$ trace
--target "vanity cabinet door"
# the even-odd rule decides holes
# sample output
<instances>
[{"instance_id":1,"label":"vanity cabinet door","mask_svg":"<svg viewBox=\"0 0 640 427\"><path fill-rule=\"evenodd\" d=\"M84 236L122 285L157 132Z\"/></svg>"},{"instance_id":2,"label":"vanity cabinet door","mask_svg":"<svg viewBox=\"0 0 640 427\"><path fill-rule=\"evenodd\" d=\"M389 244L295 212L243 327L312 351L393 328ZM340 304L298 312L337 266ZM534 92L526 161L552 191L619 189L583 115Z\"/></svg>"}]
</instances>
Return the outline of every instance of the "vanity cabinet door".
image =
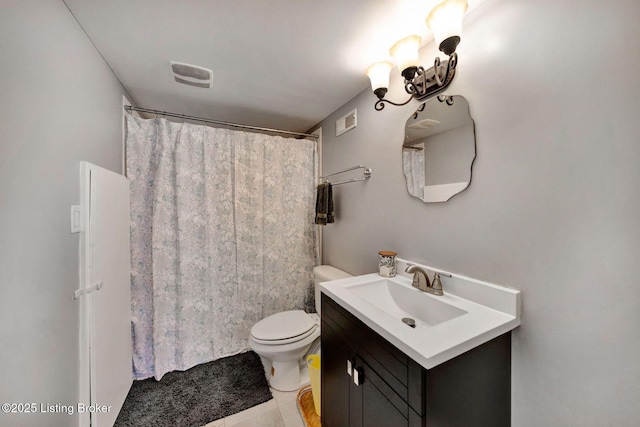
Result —
<instances>
[{"instance_id":1,"label":"vanity cabinet door","mask_svg":"<svg viewBox=\"0 0 640 427\"><path fill-rule=\"evenodd\" d=\"M511 363L511 333L506 333L428 370L419 365L323 293L322 298L322 412L321 419L323 427L464 427L477 426L510 427Z\"/></svg>"},{"instance_id":2,"label":"vanity cabinet door","mask_svg":"<svg viewBox=\"0 0 640 427\"><path fill-rule=\"evenodd\" d=\"M349 416L350 399L349 395L352 382L352 378L347 371L347 361L351 362L353 360L350 348L332 326L323 320L321 326L322 330L321 341L322 354L321 359L321 418L323 427L346 427L350 425Z\"/></svg>"},{"instance_id":3,"label":"vanity cabinet door","mask_svg":"<svg viewBox=\"0 0 640 427\"><path fill-rule=\"evenodd\" d=\"M399 396L393 390L364 360L357 357L352 384L351 399L351 427L400 427L409 425L408 419L409 409L408 404Z\"/></svg>"}]
</instances>

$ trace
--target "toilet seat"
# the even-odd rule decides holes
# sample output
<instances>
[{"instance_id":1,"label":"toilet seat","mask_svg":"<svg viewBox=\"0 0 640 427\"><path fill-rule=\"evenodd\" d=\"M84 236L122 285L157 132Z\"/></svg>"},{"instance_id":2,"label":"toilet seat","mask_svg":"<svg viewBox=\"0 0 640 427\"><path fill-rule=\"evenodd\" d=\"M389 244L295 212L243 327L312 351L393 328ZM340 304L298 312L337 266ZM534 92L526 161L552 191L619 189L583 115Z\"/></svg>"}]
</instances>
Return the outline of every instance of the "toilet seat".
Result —
<instances>
[{"instance_id":1,"label":"toilet seat","mask_svg":"<svg viewBox=\"0 0 640 427\"><path fill-rule=\"evenodd\" d=\"M319 326L317 321L307 313L301 310L291 310L274 314L263 319L254 325L251 331L251 338L257 343L268 345L283 345L303 340L313 334Z\"/></svg>"}]
</instances>

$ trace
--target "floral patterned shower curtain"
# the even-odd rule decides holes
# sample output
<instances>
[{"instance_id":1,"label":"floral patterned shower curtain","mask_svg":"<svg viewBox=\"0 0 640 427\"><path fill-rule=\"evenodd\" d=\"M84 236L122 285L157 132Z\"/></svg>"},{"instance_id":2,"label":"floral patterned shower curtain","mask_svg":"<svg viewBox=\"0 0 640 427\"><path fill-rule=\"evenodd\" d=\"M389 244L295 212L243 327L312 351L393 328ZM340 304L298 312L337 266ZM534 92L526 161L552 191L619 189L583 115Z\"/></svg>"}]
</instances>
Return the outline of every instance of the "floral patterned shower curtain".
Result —
<instances>
[{"instance_id":1,"label":"floral patterned shower curtain","mask_svg":"<svg viewBox=\"0 0 640 427\"><path fill-rule=\"evenodd\" d=\"M275 312L292 309L311 309L313 305L313 268L317 261L316 227L313 223L315 202L316 142L155 119L149 120L128 115L126 149L127 174L131 182L132 327L134 350L133 366L136 379L152 377L159 379L167 372L188 369L196 365L247 350L250 329L257 321Z\"/></svg>"},{"instance_id":2,"label":"floral patterned shower curtain","mask_svg":"<svg viewBox=\"0 0 640 427\"><path fill-rule=\"evenodd\" d=\"M403 148L402 154L403 170L406 179L407 189L409 194L420 199L424 199L425 173L425 168L424 151Z\"/></svg>"}]
</instances>

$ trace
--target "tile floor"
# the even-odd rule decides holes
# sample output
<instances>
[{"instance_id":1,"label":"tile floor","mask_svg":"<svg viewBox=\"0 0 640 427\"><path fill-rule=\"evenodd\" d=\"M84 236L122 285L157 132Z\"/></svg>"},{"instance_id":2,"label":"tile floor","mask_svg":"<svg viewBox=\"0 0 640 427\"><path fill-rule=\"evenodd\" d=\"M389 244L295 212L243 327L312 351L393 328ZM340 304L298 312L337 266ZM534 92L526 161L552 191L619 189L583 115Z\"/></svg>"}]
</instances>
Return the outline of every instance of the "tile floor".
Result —
<instances>
[{"instance_id":1,"label":"tile floor","mask_svg":"<svg viewBox=\"0 0 640 427\"><path fill-rule=\"evenodd\" d=\"M212 422L203 427L306 427L298 410L296 399L298 391L288 392L283 392L271 389L274 399L241 412Z\"/></svg>"}]
</instances>

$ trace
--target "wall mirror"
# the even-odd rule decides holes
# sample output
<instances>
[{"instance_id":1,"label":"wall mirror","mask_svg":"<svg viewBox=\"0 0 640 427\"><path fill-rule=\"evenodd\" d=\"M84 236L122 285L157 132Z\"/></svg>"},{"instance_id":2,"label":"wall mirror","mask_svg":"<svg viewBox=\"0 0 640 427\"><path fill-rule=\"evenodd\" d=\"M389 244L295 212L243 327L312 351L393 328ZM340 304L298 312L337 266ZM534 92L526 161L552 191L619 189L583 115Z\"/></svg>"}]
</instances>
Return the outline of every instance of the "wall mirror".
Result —
<instances>
[{"instance_id":1,"label":"wall mirror","mask_svg":"<svg viewBox=\"0 0 640 427\"><path fill-rule=\"evenodd\" d=\"M444 202L469 187L471 180L472 167L476 154L475 130L468 103L463 96L440 95L422 104L408 119L405 126L405 138L402 148L403 169L409 194L426 202Z\"/></svg>"}]
</instances>

